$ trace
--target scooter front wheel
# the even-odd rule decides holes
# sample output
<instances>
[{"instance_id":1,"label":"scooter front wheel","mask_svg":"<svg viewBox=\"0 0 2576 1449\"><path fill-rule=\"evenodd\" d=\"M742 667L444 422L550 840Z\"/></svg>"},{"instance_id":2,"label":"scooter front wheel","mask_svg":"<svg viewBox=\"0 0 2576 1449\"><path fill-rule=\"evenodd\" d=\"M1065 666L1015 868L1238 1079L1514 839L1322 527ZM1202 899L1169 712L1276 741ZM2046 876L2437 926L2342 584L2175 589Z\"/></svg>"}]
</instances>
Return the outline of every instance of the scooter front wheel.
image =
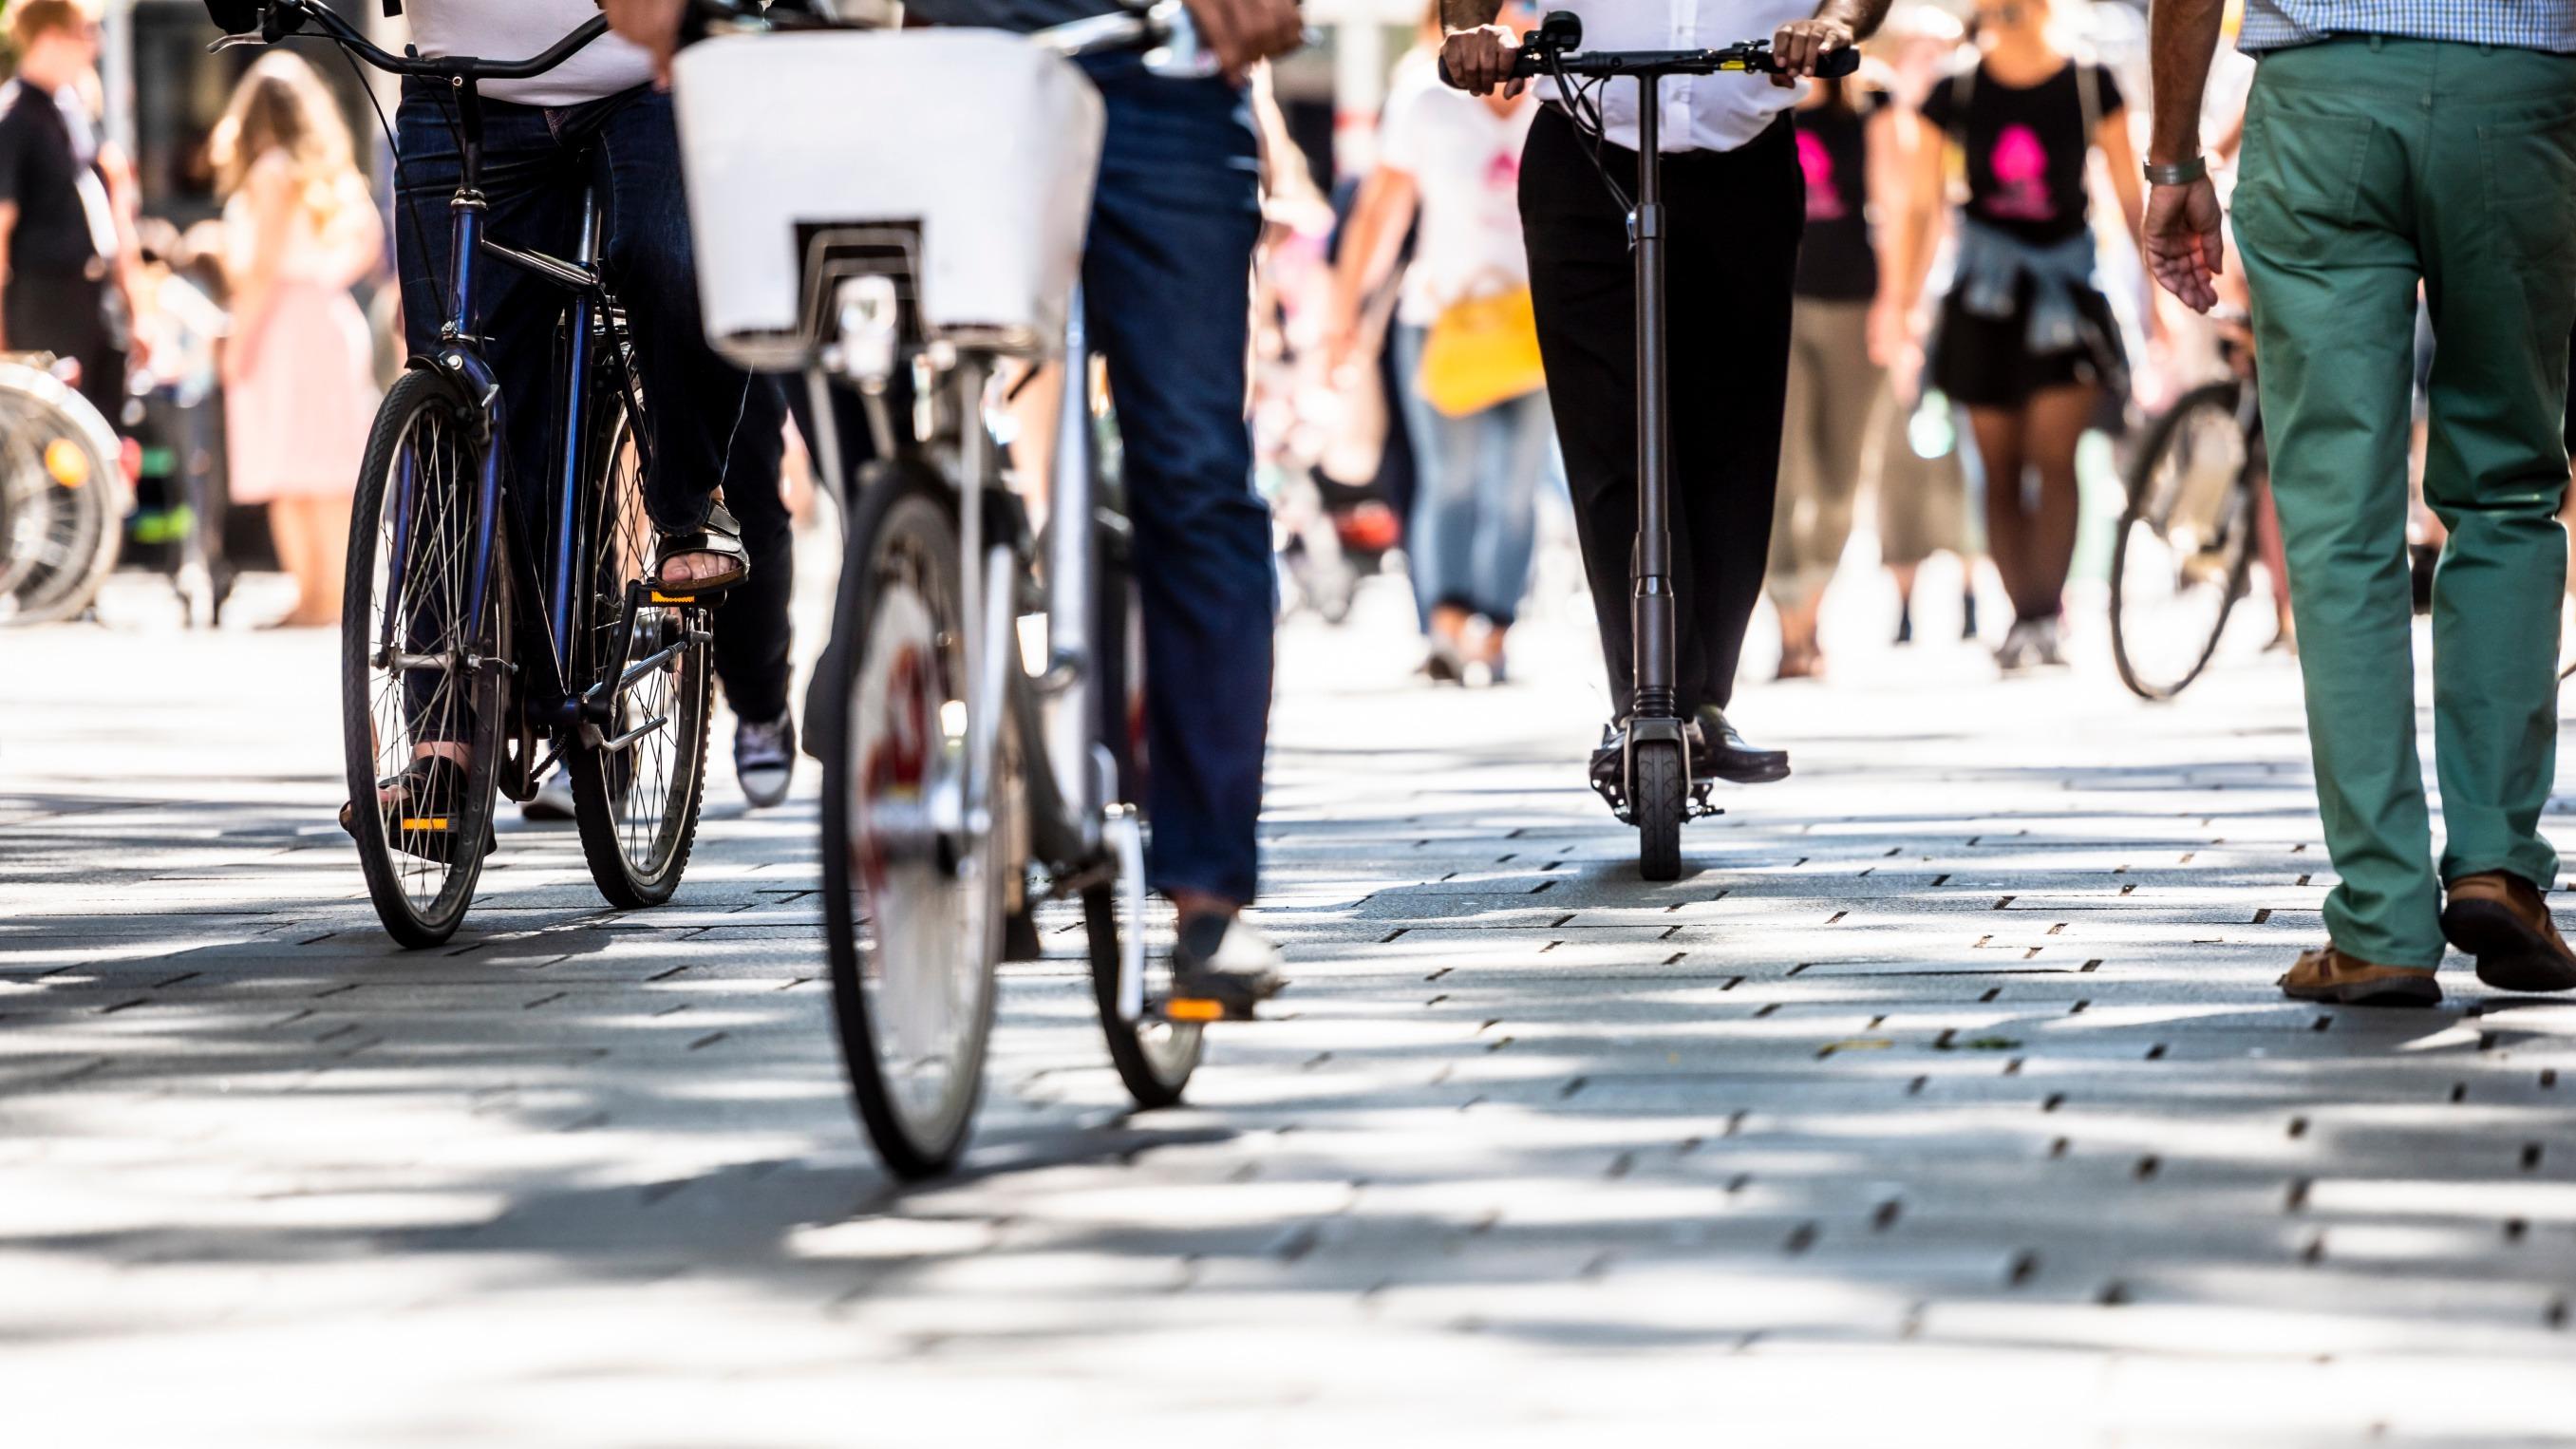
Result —
<instances>
[{"instance_id":1,"label":"scooter front wheel","mask_svg":"<svg viewBox=\"0 0 2576 1449\"><path fill-rule=\"evenodd\" d=\"M1632 746L1631 809L1639 832L1640 870L1645 880L1662 882L1678 879L1681 872L1680 832L1688 811L1689 782L1680 743L1673 741L1647 741Z\"/></svg>"}]
</instances>

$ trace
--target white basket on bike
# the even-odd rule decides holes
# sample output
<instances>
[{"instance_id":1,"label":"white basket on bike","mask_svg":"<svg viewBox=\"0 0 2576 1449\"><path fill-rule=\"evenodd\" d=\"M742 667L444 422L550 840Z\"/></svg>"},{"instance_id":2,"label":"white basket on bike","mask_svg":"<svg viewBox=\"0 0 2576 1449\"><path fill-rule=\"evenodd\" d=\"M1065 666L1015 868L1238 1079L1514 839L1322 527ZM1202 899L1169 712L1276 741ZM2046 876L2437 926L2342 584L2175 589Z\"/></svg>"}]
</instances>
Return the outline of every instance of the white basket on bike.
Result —
<instances>
[{"instance_id":1,"label":"white basket on bike","mask_svg":"<svg viewBox=\"0 0 2576 1449\"><path fill-rule=\"evenodd\" d=\"M748 369L801 368L829 336L825 320L838 280L868 272L893 277L919 336L1023 354L1044 354L1060 341L1085 239L1103 128L1103 102L1075 65L998 30L923 30L726 36L686 49L675 64L674 89L706 330L716 349Z\"/></svg>"}]
</instances>

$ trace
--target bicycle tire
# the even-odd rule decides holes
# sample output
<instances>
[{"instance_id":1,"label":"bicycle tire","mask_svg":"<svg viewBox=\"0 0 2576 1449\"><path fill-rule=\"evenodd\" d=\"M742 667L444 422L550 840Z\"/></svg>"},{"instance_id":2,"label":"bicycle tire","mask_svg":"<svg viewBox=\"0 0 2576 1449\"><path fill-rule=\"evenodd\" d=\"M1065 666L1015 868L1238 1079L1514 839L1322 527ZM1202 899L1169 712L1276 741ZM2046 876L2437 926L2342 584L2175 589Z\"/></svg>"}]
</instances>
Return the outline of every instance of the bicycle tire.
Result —
<instances>
[{"instance_id":1,"label":"bicycle tire","mask_svg":"<svg viewBox=\"0 0 2576 1449\"><path fill-rule=\"evenodd\" d=\"M2144 700L2169 702L2200 677L2215 657L2236 604L2245 596L2254 552L2253 494L2248 475L2257 451L2252 438L2245 438L2236 418L2246 384L2222 379L2184 393L2156 422L2130 463L2125 480L2126 501L2115 529L2110 578L2110 618L2114 663L2125 686ZM2132 542L2141 529L2161 541L2168 520L2156 516L2158 508L2169 503L2155 495L2161 470L2190 435L2188 429L2216 416L2243 441L2243 455L2233 464L2219 521L2224 555L2219 600L2205 631L2194 629L2180 656L2181 668L2157 670L2145 663L2139 626L2132 621L2131 598L2141 581L2133 577Z\"/></svg>"},{"instance_id":2,"label":"bicycle tire","mask_svg":"<svg viewBox=\"0 0 2576 1449\"><path fill-rule=\"evenodd\" d=\"M13 363L0 365L0 398L5 398L0 435L6 435L16 500L8 534L0 537L0 572L9 582L0 596L0 624L29 625L72 620L87 610L117 562L123 542L122 489L116 472L122 465L113 429L86 398L47 372ZM78 481L65 481L54 466L55 449L71 448Z\"/></svg>"},{"instance_id":3,"label":"bicycle tire","mask_svg":"<svg viewBox=\"0 0 2576 1449\"><path fill-rule=\"evenodd\" d=\"M971 1135L991 1033L1004 928L1002 876L989 835L982 860L957 859L954 885L942 886L935 863L889 857L880 830L879 790L890 805L906 789L915 804L930 802L946 779L937 772L946 756L944 718L964 695L963 639L968 623L958 572L959 546L952 494L939 479L903 464L880 462L863 469L847 535L832 637L814 678L816 744L823 761L822 846L826 937L838 1034L858 1116L888 1169L906 1180L937 1176L955 1165ZM930 1024L927 1007L940 1008L950 1036L930 1055L902 1038ZM872 1000L871 980L879 993L901 990L901 1001ZM890 1071L888 1056L898 1056L908 1071Z\"/></svg>"},{"instance_id":4,"label":"bicycle tire","mask_svg":"<svg viewBox=\"0 0 2576 1449\"><path fill-rule=\"evenodd\" d=\"M465 793L448 821L449 857L444 862L394 848L390 836L405 828L376 808L351 809L353 830L371 901L390 936L413 949L438 945L454 935L479 881L494 808L507 692L503 662L510 656L508 570L496 567L483 615L461 632L454 621L464 613L462 572L477 530L472 508L484 448L479 415L463 390L440 374L415 369L396 382L373 423L353 502L341 644L344 761L350 802L375 803L380 782L408 765L414 748L408 737L423 714L459 723L467 753ZM411 655L453 654L448 679L465 676L465 688L415 700L407 668L380 669L375 658L381 613L390 608L424 620L430 635L403 626L396 644ZM387 602L381 592L393 537L402 537L411 556L402 598ZM406 520L398 511L408 496L420 509ZM427 568L442 558L451 565L442 579ZM391 487L398 469L408 481L405 493ZM390 751L383 742L389 726L400 734ZM403 605L408 598L422 601L418 616Z\"/></svg>"},{"instance_id":5,"label":"bicycle tire","mask_svg":"<svg viewBox=\"0 0 2576 1449\"><path fill-rule=\"evenodd\" d=\"M1678 879L1681 873L1680 832L1687 815L1689 782L1683 766L1681 745L1671 741L1645 741L1632 746L1632 808L1639 835L1640 873L1647 881L1666 882Z\"/></svg>"},{"instance_id":6,"label":"bicycle tire","mask_svg":"<svg viewBox=\"0 0 2576 1449\"><path fill-rule=\"evenodd\" d=\"M649 580L657 536L644 507L634 418L621 400L606 399L593 443L595 516L585 530L583 574L595 582L587 592L588 613L576 630L575 688L604 683L674 643L685 646L666 664L614 694L619 710L596 740L584 729L564 751L578 834L592 879L607 903L622 910L663 905L675 894L691 855L702 809L712 701L712 656L706 641L687 637L705 629L705 608L648 604L640 608L624 656L615 658L629 584Z\"/></svg>"}]
</instances>

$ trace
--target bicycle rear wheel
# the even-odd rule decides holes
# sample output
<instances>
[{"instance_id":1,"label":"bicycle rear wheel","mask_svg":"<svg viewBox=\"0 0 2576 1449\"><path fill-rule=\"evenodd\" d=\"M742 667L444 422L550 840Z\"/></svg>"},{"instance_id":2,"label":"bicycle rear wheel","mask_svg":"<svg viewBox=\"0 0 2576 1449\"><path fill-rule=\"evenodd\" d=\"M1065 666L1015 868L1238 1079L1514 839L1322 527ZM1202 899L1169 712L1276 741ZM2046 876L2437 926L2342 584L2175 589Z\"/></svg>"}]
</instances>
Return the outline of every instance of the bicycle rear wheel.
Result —
<instances>
[{"instance_id":1,"label":"bicycle rear wheel","mask_svg":"<svg viewBox=\"0 0 2576 1449\"><path fill-rule=\"evenodd\" d=\"M485 446L474 411L463 393L439 374L407 372L388 396L372 429L354 501L345 598L351 603L342 620L342 703L350 820L371 899L389 934L406 947L434 946L453 935L472 896L487 851L506 706L504 677L509 648L507 574L496 546L491 584L483 613L470 618L469 573L476 542L475 499ZM445 754L465 770L462 795L429 807L402 791L402 774L425 754Z\"/></svg>"},{"instance_id":2,"label":"bicycle rear wheel","mask_svg":"<svg viewBox=\"0 0 2576 1449\"><path fill-rule=\"evenodd\" d=\"M705 607L654 603L649 584L657 537L643 501L640 459L630 410L614 401L608 403L592 453L597 471L596 516L588 535L590 588L581 602L574 682L614 701L608 720L593 738L587 731L564 752L579 835L593 880L610 905L633 910L667 902L678 887L692 850L702 802L712 685Z\"/></svg>"},{"instance_id":3,"label":"bicycle rear wheel","mask_svg":"<svg viewBox=\"0 0 2576 1449\"><path fill-rule=\"evenodd\" d=\"M963 597L953 508L942 484L900 466L880 464L866 470L849 532L832 640L815 681L817 742L823 761L823 871L826 932L840 1040L859 1116L889 1169L908 1179L935 1175L954 1165L970 1135L993 1018L1006 895L1000 831L971 829L964 817L969 727L965 639L975 623Z\"/></svg>"},{"instance_id":4,"label":"bicycle rear wheel","mask_svg":"<svg viewBox=\"0 0 2576 1449\"><path fill-rule=\"evenodd\" d=\"M2111 575L2111 623L2115 662L2125 684L2144 699L2165 700L2177 695L2204 671L2219 649L2235 602L2244 595L2255 548L2254 494L2248 479L2253 447L2240 414L2243 384L2221 380L2186 393L2156 424L2128 470L2128 501L2118 525Z\"/></svg>"}]
</instances>

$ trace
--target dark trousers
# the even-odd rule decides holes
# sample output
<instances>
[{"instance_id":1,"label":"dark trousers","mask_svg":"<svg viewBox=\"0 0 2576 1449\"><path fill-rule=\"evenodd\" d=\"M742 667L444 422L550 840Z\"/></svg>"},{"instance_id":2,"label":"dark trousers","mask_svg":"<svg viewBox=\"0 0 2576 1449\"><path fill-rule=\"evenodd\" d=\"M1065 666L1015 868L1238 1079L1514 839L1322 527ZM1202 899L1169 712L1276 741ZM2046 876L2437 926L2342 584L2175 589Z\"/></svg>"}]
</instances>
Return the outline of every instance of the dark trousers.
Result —
<instances>
[{"instance_id":1,"label":"dark trousers","mask_svg":"<svg viewBox=\"0 0 2576 1449\"><path fill-rule=\"evenodd\" d=\"M1665 155L1667 340L1670 409L1671 523L1678 622L1677 685L1683 711L1730 702L1744 633L1765 576L1784 413L1794 271L1804 215L1802 184L1790 124L1785 116L1754 140L1731 152L1687 152ZM1634 272L1625 223L1570 119L1550 105L1533 121L1520 179L1520 196L1540 343L1616 711L1628 711L1633 675L1631 566L1637 530L1637 415ZM1605 145L1602 162L1633 195L1637 156Z\"/></svg>"},{"instance_id":2,"label":"dark trousers","mask_svg":"<svg viewBox=\"0 0 2576 1449\"><path fill-rule=\"evenodd\" d=\"M1121 435L1145 634L1152 884L1165 892L1192 890L1249 903L1257 883L1257 832L1272 680L1276 590L1269 512L1255 491L1245 406L1250 264L1260 228L1257 145L1245 95L1224 82L1154 78L1129 56L1086 65L1107 101L1107 130L1084 268L1089 333L1106 358Z\"/></svg>"},{"instance_id":3,"label":"dark trousers","mask_svg":"<svg viewBox=\"0 0 2576 1449\"><path fill-rule=\"evenodd\" d=\"M693 251L669 96L642 88L575 107L541 108L486 100L481 185L489 203L486 234L494 240L568 259L577 245L582 198L594 180L605 181L604 269L629 318L653 447L645 501L659 528L694 530L720 486L751 554L751 578L715 612L714 665L737 716L764 721L785 713L792 553L779 480L785 402L777 381L736 370L706 345L698 304ZM555 482L549 439L559 406L553 339L562 297L551 284L487 258L477 270L476 316L507 401L512 486L523 508L536 508ZM399 181L394 222L408 343L415 352L433 347L452 300L446 297L452 237L447 201L458 179L459 155L445 88L410 81L398 116Z\"/></svg>"},{"instance_id":4,"label":"dark trousers","mask_svg":"<svg viewBox=\"0 0 2576 1449\"><path fill-rule=\"evenodd\" d=\"M81 271L20 271L9 278L4 301L7 345L13 350L46 352L79 363L80 375L77 391L98 410L112 429L123 430L127 374L125 342L107 282Z\"/></svg>"}]
</instances>

